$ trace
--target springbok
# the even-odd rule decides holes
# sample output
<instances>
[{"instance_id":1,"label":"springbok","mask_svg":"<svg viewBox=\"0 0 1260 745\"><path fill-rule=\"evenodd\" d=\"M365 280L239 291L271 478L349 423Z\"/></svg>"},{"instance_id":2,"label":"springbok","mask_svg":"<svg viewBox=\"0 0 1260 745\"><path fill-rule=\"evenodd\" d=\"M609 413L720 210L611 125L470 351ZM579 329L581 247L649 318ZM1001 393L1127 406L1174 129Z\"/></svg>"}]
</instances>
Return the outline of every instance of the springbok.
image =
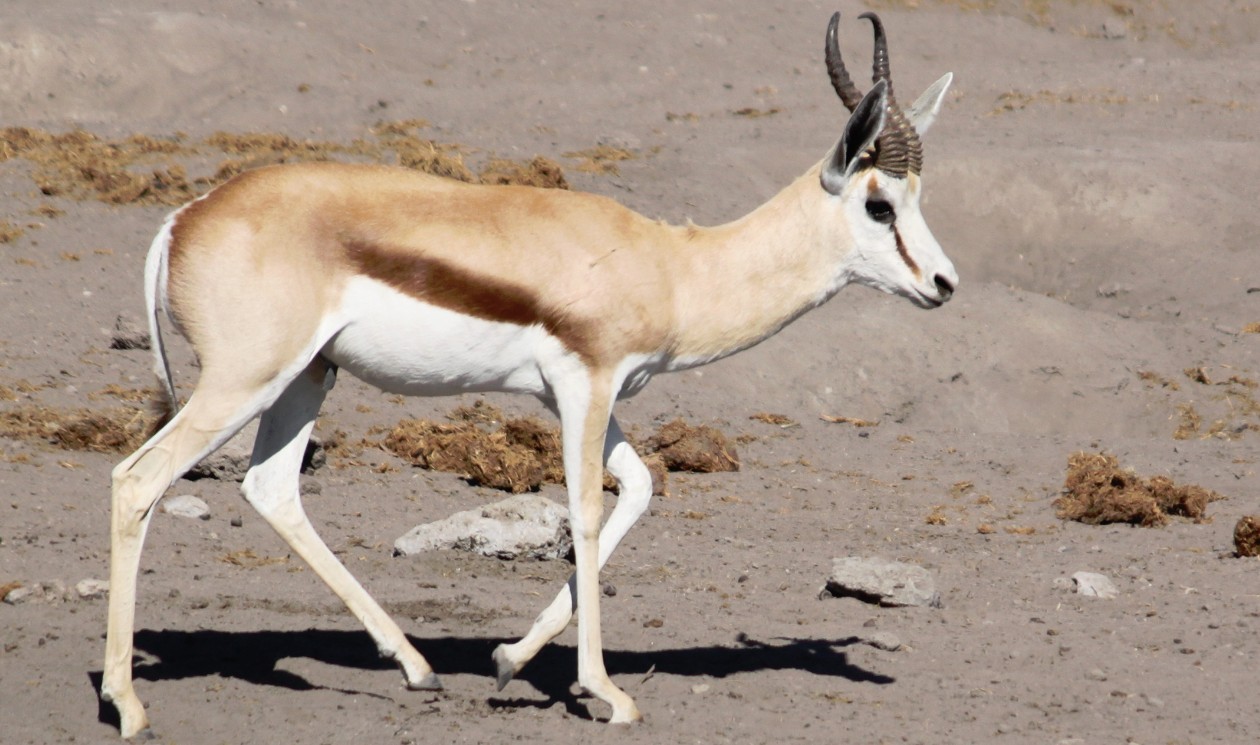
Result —
<instances>
[{"instance_id":1,"label":"springbok","mask_svg":"<svg viewBox=\"0 0 1260 745\"><path fill-rule=\"evenodd\" d=\"M470 185L396 168L328 163L273 166L245 172L169 215L153 243L145 264L145 298L161 392L172 405L177 400L157 321L160 310L181 330L200 360L201 375L186 405L112 472L111 574L102 697L116 706L124 738L143 732L149 723L131 682L137 573L142 545L155 504L176 479L260 414L261 420L243 495L365 626L382 655L400 665L408 689L439 690L439 678L400 630L319 538L299 503L298 466L319 410L339 367L388 392L427 396L502 390L534 395L559 417L576 560L575 573L520 641L494 650L500 689L578 615L578 683L612 708L611 723L640 719L636 703L610 680L603 663L597 574L649 503L650 476L611 414L614 402L639 392L654 374L704 365L761 342L853 281L902 296L926 309L948 301L959 278L920 214L920 141L940 109L952 75L944 75L904 113L892 95L884 27L873 13L875 85L863 96L849 78L837 44L838 12L826 33L826 65L832 84L851 115L835 148L796 181L742 219L718 227L674 226L648 219L599 195L521 187ZM619 500L602 529L601 462L621 486Z\"/></svg>"}]
</instances>

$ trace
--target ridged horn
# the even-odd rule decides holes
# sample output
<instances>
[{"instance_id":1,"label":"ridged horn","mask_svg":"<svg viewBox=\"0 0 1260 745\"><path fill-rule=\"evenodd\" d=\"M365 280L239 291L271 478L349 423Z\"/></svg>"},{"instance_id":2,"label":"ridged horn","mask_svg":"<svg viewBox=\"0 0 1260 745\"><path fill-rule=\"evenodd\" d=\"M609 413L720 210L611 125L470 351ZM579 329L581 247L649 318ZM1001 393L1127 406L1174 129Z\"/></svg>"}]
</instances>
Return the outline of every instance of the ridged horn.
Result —
<instances>
[{"instance_id":1,"label":"ridged horn","mask_svg":"<svg viewBox=\"0 0 1260 745\"><path fill-rule=\"evenodd\" d=\"M868 11L858 17L870 21L873 27L874 39L873 81L885 80L887 87L887 123L877 145L876 167L894 176L905 177L907 173L920 173L922 165L922 146L918 135L896 101L890 71L887 39L883 25L878 15Z\"/></svg>"},{"instance_id":2,"label":"ridged horn","mask_svg":"<svg viewBox=\"0 0 1260 745\"><path fill-rule=\"evenodd\" d=\"M852 113L861 101L864 96L855 86L845 66L839 49L838 38L838 27L841 16L840 12L835 12L831 18L827 30L825 48L825 56L827 71L834 89L846 108Z\"/></svg>"}]
</instances>

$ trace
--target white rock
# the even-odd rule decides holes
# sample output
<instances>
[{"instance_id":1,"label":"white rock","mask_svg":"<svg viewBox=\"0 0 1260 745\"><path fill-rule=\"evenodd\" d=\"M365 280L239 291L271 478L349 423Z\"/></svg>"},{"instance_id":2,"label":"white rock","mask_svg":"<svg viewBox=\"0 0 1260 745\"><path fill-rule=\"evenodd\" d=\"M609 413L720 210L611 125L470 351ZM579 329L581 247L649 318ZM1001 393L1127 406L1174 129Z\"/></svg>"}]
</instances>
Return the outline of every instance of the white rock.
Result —
<instances>
[{"instance_id":1,"label":"white rock","mask_svg":"<svg viewBox=\"0 0 1260 745\"><path fill-rule=\"evenodd\" d=\"M902 648L902 643L897 636L889 632L876 632L865 639L865 642L874 648L886 651L896 651Z\"/></svg>"},{"instance_id":2,"label":"white rock","mask_svg":"<svg viewBox=\"0 0 1260 745\"><path fill-rule=\"evenodd\" d=\"M537 494L520 494L480 509L457 513L444 520L415 527L394 543L394 555L408 555L439 549L454 549L471 551L488 556L506 559L522 558L550 560L567 557L571 550L572 544L567 508Z\"/></svg>"},{"instance_id":3,"label":"white rock","mask_svg":"<svg viewBox=\"0 0 1260 745\"><path fill-rule=\"evenodd\" d=\"M918 606L941 607L940 597L935 589L933 579L927 570L920 566L876 558L843 557L834 559L832 574L828 577L824 592L839 597L853 597L868 603L873 603L885 606Z\"/></svg>"},{"instance_id":4,"label":"white rock","mask_svg":"<svg viewBox=\"0 0 1260 745\"><path fill-rule=\"evenodd\" d=\"M29 602L41 599L42 595L42 588L37 585L19 587L11 590L4 596L4 603L12 605L20 605Z\"/></svg>"},{"instance_id":5,"label":"white rock","mask_svg":"<svg viewBox=\"0 0 1260 745\"><path fill-rule=\"evenodd\" d=\"M162 512L179 517L193 519L210 520L210 511L208 505L198 497L190 495L178 495L165 500L162 504Z\"/></svg>"},{"instance_id":6,"label":"white rock","mask_svg":"<svg viewBox=\"0 0 1260 745\"><path fill-rule=\"evenodd\" d=\"M98 599L107 595L109 588L109 581L92 578L82 580L76 584L75 589L78 596L82 599Z\"/></svg>"},{"instance_id":7,"label":"white rock","mask_svg":"<svg viewBox=\"0 0 1260 745\"><path fill-rule=\"evenodd\" d=\"M1076 592L1084 596L1106 599L1115 599L1120 592L1108 577L1100 574L1082 571L1073 574L1072 579L1076 586Z\"/></svg>"}]
</instances>

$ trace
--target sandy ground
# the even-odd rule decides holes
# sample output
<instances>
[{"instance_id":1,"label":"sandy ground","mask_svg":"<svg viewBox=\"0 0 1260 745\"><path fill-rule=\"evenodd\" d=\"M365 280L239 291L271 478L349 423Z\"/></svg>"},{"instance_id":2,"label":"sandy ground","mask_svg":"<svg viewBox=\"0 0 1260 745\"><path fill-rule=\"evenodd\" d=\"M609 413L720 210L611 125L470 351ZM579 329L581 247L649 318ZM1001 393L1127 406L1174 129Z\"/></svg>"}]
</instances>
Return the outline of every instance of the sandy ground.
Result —
<instances>
[{"instance_id":1,"label":"sandy ground","mask_svg":"<svg viewBox=\"0 0 1260 745\"><path fill-rule=\"evenodd\" d=\"M861 10L879 9L891 33L894 80L907 101L947 70L957 81L926 144L924 213L963 278L955 301L934 313L855 287L753 350L702 370L662 378L618 410L627 427L644 433L676 415L742 436L740 473L676 477L604 572L619 591L602 604L608 669L648 716L641 726L607 729L607 708L577 693L572 629L498 694L489 657L495 643L522 634L569 570L563 563L508 563L462 555L392 559L391 542L412 526L501 496L369 451L366 464L317 471L305 503L322 535L434 664L448 687L441 695L407 692L355 622L243 502L234 484L202 480L174 487L211 503L210 521L156 518L145 550L137 627L137 685L160 741L175 743L619 742L1090 743L1243 743L1255 739L1260 583L1257 560L1233 558L1231 532L1239 516L1256 513L1258 335L1243 332L1260 318L1257 119L1260 102L1260 3L1236 1L916 2L846 2L842 44L855 70L870 49ZM103 138L261 132L348 143L381 120L426 119L423 137L462 146L467 163L543 155L561 164L574 187L609 195L653 217L712 225L744 214L816 162L837 139L846 118L823 73L821 39L832 6L809 2L368 2L354 6L323 0L217 3L197 12L170 1L9 0L0 7L0 91L4 125L89 131ZM167 208L48 196L37 190L28 160L0 162L1 218L23 231L0 249L0 414L24 406L106 408L150 382L148 352L108 349L116 316L140 317L143 252ZM119 455L61 451L37 441L0 438L0 586L107 577L109 471ZM102 666L104 599L0 604L0 740L7 743L111 742L117 734L93 691ZM1230 497L1209 507L1210 521L1149 529L1060 522L1052 505L1074 450L1108 451L1139 472L1202 485ZM889 609L817 596L835 556L882 556L926 565L936 577L943 608ZM370 427L448 411L456 401L400 401L343 377L320 424L361 437ZM1080 569L1108 574L1121 590L1116 600L1086 599L1054 584ZM631 152L615 172L583 172L577 153L603 144ZM175 346L175 371L185 391L197 375L186 348ZM875 632L893 633L904 646L889 652L867 643ZM534 402L493 398L511 412L540 413ZM872 428L825 422L820 414L878 421ZM765 411L798 423L786 429L749 418ZM201 155L188 168L212 172L221 155Z\"/></svg>"}]
</instances>

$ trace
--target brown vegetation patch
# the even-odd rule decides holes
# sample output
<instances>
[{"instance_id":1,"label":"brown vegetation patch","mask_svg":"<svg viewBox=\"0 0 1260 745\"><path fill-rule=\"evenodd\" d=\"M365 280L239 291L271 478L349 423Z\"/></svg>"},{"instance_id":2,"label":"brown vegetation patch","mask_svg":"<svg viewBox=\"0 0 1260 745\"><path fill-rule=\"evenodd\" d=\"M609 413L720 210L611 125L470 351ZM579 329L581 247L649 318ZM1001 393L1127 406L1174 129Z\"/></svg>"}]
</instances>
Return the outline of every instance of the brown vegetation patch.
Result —
<instances>
[{"instance_id":1,"label":"brown vegetation patch","mask_svg":"<svg viewBox=\"0 0 1260 745\"><path fill-rule=\"evenodd\" d=\"M615 175L619 174L618 162L637 158L636 154L628 150L607 145L601 145L586 150L565 152L564 157L575 159L582 161L576 169L583 172Z\"/></svg>"},{"instance_id":2,"label":"brown vegetation patch","mask_svg":"<svg viewBox=\"0 0 1260 745\"><path fill-rule=\"evenodd\" d=\"M789 428L799 426L799 424L789 417L785 415L766 412L759 412L748 417L753 420L775 425L784 428Z\"/></svg>"},{"instance_id":3,"label":"brown vegetation patch","mask_svg":"<svg viewBox=\"0 0 1260 745\"><path fill-rule=\"evenodd\" d=\"M537 156L527 163L504 159L491 159L483 169L479 177L482 183L496 185L523 185L544 188L568 189L569 185L559 164L542 156Z\"/></svg>"},{"instance_id":4,"label":"brown vegetation patch","mask_svg":"<svg viewBox=\"0 0 1260 745\"><path fill-rule=\"evenodd\" d=\"M729 471L738 471L740 466L738 455L734 446L725 435L715 428L707 425L693 426L686 423L680 418L661 426L657 434L647 441L646 446L649 451L659 453L668 470L707 473Z\"/></svg>"},{"instance_id":5,"label":"brown vegetation patch","mask_svg":"<svg viewBox=\"0 0 1260 745\"><path fill-rule=\"evenodd\" d=\"M439 423L426 420L404 420L387 433L383 446L416 466L439 471L457 473L475 484L517 493L539 488L543 482L544 470L537 454L526 447L509 442L506 432L502 428L488 432L472 422Z\"/></svg>"},{"instance_id":6,"label":"brown vegetation patch","mask_svg":"<svg viewBox=\"0 0 1260 745\"><path fill-rule=\"evenodd\" d=\"M7 244L21 237L25 231L21 228L5 220L0 220L0 244Z\"/></svg>"},{"instance_id":7,"label":"brown vegetation patch","mask_svg":"<svg viewBox=\"0 0 1260 745\"><path fill-rule=\"evenodd\" d=\"M458 474L475 484L517 493L536 489L545 483L564 484L564 472L560 431L531 417L508 418L497 408L479 401L476 405L456 408L447 416L450 421L404 420L388 431L379 445L415 466ZM738 470L738 459L733 448L722 433L711 427L693 427L678 420L666 425L643 446L643 462L651 474L654 494L665 494L666 470L702 472ZM616 482L606 474L604 484L605 489L616 490Z\"/></svg>"},{"instance_id":8,"label":"brown vegetation patch","mask_svg":"<svg viewBox=\"0 0 1260 745\"><path fill-rule=\"evenodd\" d=\"M1080 521L1087 524L1128 523L1150 527L1167 524L1169 515L1185 517L1199 522L1206 520L1206 506L1224 496L1197 485L1178 485L1165 476L1156 476L1145 480L1129 469L1121 469L1116 458L1110 454L1077 452L1070 456L1065 484L1065 493L1054 502L1060 518Z\"/></svg>"},{"instance_id":9,"label":"brown vegetation patch","mask_svg":"<svg viewBox=\"0 0 1260 745\"><path fill-rule=\"evenodd\" d=\"M831 423L846 423L860 428L878 426L879 422L875 420L865 420L860 418L843 416L836 416L823 414L819 417L824 421Z\"/></svg>"},{"instance_id":10,"label":"brown vegetation patch","mask_svg":"<svg viewBox=\"0 0 1260 745\"><path fill-rule=\"evenodd\" d=\"M1260 556L1260 516L1244 516L1237 523L1234 530L1234 542L1236 555L1240 557L1251 557Z\"/></svg>"},{"instance_id":11,"label":"brown vegetation patch","mask_svg":"<svg viewBox=\"0 0 1260 745\"><path fill-rule=\"evenodd\" d=\"M479 179L466 167L458 145L440 144L416 134L426 124L420 119L379 124L371 130L371 136L343 143L293 138L285 134L217 132L197 142L181 132L163 138L140 134L118 139L106 139L80 129L58 134L23 126L0 129L0 162L14 158L27 159L34 167L32 176L43 194L81 200L94 199L112 204L182 204L243 171L270 164L340 159L379 162L394 162L408 168L467 182L529 185L568 188L561 167L552 161L539 157L524 163L501 159L492 160ZM186 170L197 157L217 154L227 156L213 172L191 177ZM20 229L5 223L0 224L0 243L22 234ZM622 158L606 148L597 148L591 158L609 162Z\"/></svg>"},{"instance_id":12,"label":"brown vegetation patch","mask_svg":"<svg viewBox=\"0 0 1260 745\"><path fill-rule=\"evenodd\" d=\"M0 436L14 439L43 442L65 450L117 453L132 452L142 444L148 436L154 417L142 409L119 407L103 410L76 409L70 411L36 405L28 405L0 412Z\"/></svg>"}]
</instances>

